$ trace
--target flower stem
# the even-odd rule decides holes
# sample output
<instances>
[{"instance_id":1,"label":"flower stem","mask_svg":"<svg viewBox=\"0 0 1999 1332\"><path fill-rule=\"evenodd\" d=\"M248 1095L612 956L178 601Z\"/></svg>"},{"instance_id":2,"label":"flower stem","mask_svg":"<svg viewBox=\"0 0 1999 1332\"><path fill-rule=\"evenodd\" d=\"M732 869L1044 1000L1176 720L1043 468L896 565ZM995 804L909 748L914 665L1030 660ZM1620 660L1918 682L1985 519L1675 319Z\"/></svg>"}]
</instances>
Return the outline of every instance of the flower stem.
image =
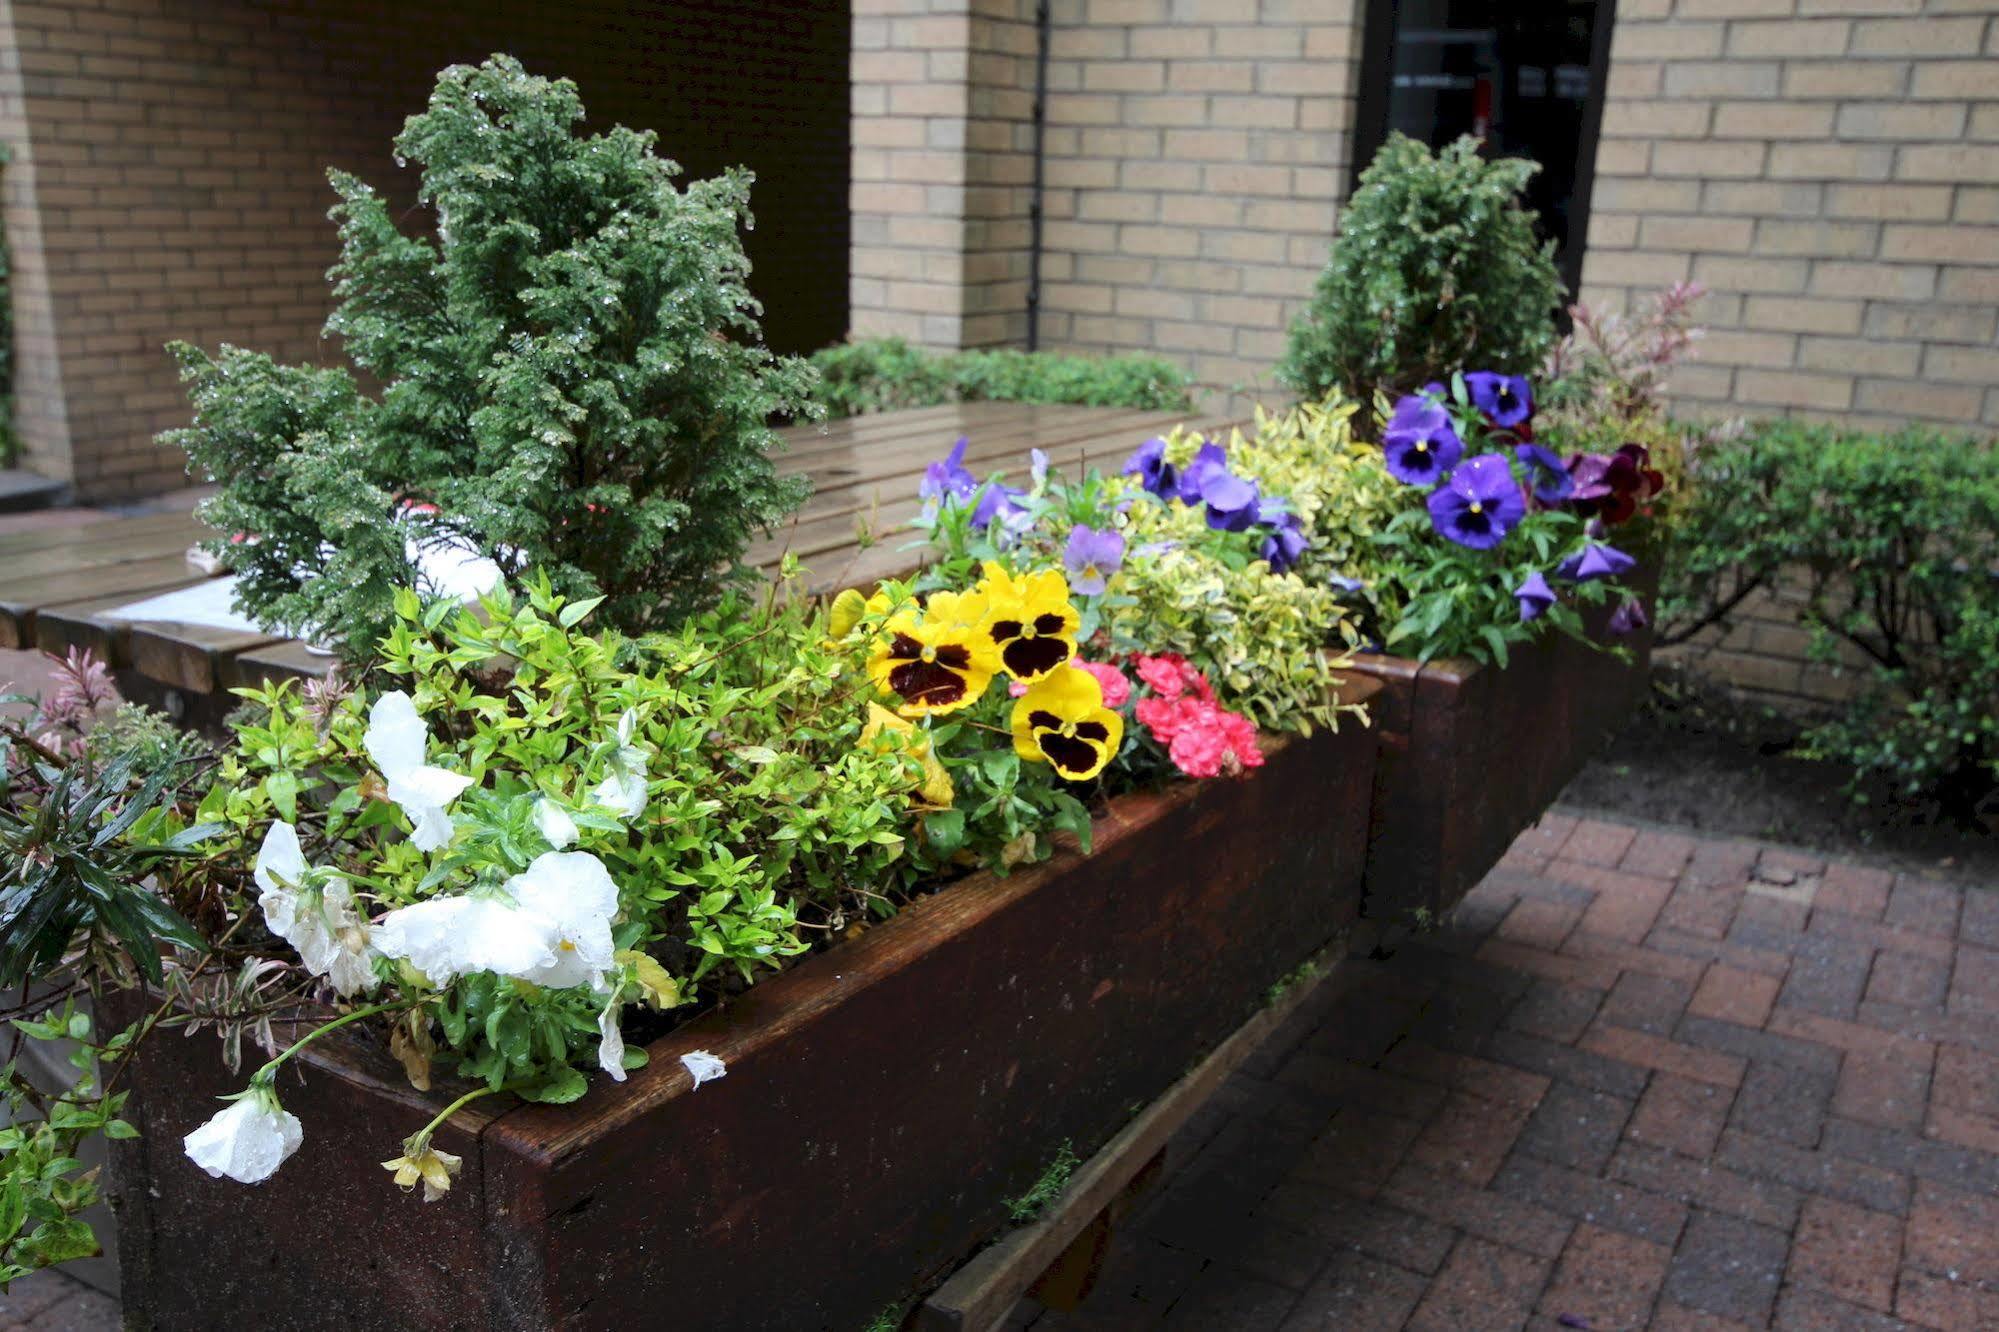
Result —
<instances>
[{"instance_id":1,"label":"flower stem","mask_svg":"<svg viewBox=\"0 0 1999 1332\"><path fill-rule=\"evenodd\" d=\"M461 1108L478 1098L497 1092L513 1090L512 1084L499 1087L477 1087L454 1100L433 1118L412 1140L427 1143L436 1130Z\"/></svg>"},{"instance_id":2,"label":"flower stem","mask_svg":"<svg viewBox=\"0 0 1999 1332\"><path fill-rule=\"evenodd\" d=\"M261 1067L253 1076L252 1083L264 1082L273 1077L280 1066L307 1045L325 1034L350 1023L385 1012L410 1007L409 1001L396 1001L366 1006L343 1015L314 1029Z\"/></svg>"}]
</instances>

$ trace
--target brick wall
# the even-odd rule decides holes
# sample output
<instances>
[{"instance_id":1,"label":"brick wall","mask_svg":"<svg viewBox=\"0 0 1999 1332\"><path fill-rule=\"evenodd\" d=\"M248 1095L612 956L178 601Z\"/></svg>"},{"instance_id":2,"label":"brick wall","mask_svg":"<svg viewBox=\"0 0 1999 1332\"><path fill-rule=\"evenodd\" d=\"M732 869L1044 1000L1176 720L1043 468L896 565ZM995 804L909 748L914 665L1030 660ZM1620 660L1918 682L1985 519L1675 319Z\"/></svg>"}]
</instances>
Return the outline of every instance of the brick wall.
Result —
<instances>
[{"instance_id":1,"label":"brick wall","mask_svg":"<svg viewBox=\"0 0 1999 1332\"><path fill-rule=\"evenodd\" d=\"M324 168L338 164L408 200L415 181L391 162L389 143L406 115L421 109L438 67L507 49L536 72L574 77L596 124L623 123L662 130L661 150L698 175L741 162L760 170L753 201L763 226L746 238L773 343L796 350L835 340L845 328L846 213L837 206L847 169L847 8L830 0L789 5L784 25L743 0L652 6L591 0L555 7L524 0L410 7L385 24L381 7L358 0L9 0L0 7L0 126L23 165L7 174L7 225L20 265L18 419L31 466L73 480L85 498L117 499L183 484L181 460L152 443L155 432L186 421L186 404L161 345L172 338L258 347L286 360L337 361L338 349L318 337L329 303L324 271L337 255Z\"/></svg>"},{"instance_id":2,"label":"brick wall","mask_svg":"<svg viewBox=\"0 0 1999 1332\"><path fill-rule=\"evenodd\" d=\"M1672 281L1699 280L1712 290L1701 311L1712 330L1697 363L1674 378L1684 406L1719 414L1813 416L1884 427L1914 419L1985 430L1999 425L1999 26L1990 0L1626 0L1619 4L1584 279L1584 299L1618 304Z\"/></svg>"}]
</instances>

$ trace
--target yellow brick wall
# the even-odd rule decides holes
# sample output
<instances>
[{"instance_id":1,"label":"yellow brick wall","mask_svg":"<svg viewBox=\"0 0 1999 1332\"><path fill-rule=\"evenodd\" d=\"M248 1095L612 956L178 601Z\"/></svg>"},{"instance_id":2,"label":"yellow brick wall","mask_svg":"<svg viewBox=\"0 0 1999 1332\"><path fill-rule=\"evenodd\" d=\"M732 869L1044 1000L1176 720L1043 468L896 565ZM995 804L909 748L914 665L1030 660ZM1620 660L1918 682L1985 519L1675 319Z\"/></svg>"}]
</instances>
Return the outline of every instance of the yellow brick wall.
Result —
<instances>
[{"instance_id":1,"label":"yellow brick wall","mask_svg":"<svg viewBox=\"0 0 1999 1332\"><path fill-rule=\"evenodd\" d=\"M1717 414L1810 416L1866 427L1925 421L1985 431L1999 425L1999 13L1989 0L1625 0L1618 7L1584 278L1584 299L1619 306L1669 282L1695 280L1711 289L1700 312L1711 329L1697 362L1674 376L1683 407Z\"/></svg>"}]
</instances>

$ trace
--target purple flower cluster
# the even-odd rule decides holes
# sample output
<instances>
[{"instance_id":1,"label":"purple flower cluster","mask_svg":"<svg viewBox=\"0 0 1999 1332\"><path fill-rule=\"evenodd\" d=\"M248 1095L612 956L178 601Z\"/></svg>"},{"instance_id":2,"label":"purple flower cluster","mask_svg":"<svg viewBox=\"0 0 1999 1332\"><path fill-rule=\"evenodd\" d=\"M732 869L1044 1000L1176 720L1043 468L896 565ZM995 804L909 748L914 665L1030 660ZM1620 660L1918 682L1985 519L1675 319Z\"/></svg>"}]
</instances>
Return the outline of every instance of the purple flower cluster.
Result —
<instances>
[{"instance_id":1,"label":"purple flower cluster","mask_svg":"<svg viewBox=\"0 0 1999 1332\"><path fill-rule=\"evenodd\" d=\"M918 487L918 493L930 515L946 505L972 503L971 526L982 531L998 526L997 535L1009 540L1019 535L1031 522L1030 512L1022 502L1027 492L995 480L983 485L963 463L969 440L961 435L944 458L928 465Z\"/></svg>"},{"instance_id":2,"label":"purple flower cluster","mask_svg":"<svg viewBox=\"0 0 1999 1332\"><path fill-rule=\"evenodd\" d=\"M1259 552L1274 574L1293 569L1309 546L1297 514L1288 511L1279 500L1262 496L1258 483L1230 471L1224 446L1205 439L1185 468L1176 468L1166 457L1166 440L1156 437L1144 441L1128 460L1122 474L1138 477L1143 488L1162 501L1176 500L1187 505L1204 505L1207 526L1215 531L1246 532L1256 528L1265 533Z\"/></svg>"}]
</instances>

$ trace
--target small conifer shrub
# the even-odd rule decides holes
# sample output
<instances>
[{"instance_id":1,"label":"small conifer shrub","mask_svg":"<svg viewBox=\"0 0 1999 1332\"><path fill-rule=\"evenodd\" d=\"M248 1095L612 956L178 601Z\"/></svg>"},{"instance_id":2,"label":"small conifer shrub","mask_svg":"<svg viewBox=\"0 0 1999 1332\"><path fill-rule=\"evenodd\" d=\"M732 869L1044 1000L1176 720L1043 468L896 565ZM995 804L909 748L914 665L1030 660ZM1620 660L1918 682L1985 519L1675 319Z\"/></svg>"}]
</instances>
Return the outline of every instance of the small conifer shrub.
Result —
<instances>
[{"instance_id":1,"label":"small conifer shrub","mask_svg":"<svg viewBox=\"0 0 1999 1332\"><path fill-rule=\"evenodd\" d=\"M347 369L280 365L264 354L224 345L219 355L173 345L196 412L192 426L163 435L222 489L203 511L241 581L238 604L261 621L336 644L346 657L364 662L393 618L394 588L418 584L417 545L449 543L496 562L510 583L537 569L567 598L605 597L599 617L628 631L650 630L709 604L737 577L752 532L775 525L803 499L803 483L776 477L768 455L773 414L814 415L810 367L764 348L740 239L752 177L742 170L677 186L678 166L654 153L654 135L621 128L583 137L584 108L572 82L529 76L515 59L443 70L426 110L408 120L395 149L418 168L431 226L408 235L370 185L333 170L343 254L330 275L338 304L327 326L373 383L366 390Z\"/></svg>"},{"instance_id":2,"label":"small conifer shrub","mask_svg":"<svg viewBox=\"0 0 1999 1332\"><path fill-rule=\"evenodd\" d=\"M1484 159L1468 135L1434 154L1421 142L1394 133L1368 167L1340 219L1340 229L1311 304L1291 330L1289 345L1277 375L1285 384L1312 398L1336 388L1355 401L1370 403L1376 392L1406 393L1468 365L1511 375L1536 371L1556 334L1554 318L1561 296L1551 243L1537 240L1533 217L1518 196L1537 165L1517 158Z\"/></svg>"}]
</instances>

